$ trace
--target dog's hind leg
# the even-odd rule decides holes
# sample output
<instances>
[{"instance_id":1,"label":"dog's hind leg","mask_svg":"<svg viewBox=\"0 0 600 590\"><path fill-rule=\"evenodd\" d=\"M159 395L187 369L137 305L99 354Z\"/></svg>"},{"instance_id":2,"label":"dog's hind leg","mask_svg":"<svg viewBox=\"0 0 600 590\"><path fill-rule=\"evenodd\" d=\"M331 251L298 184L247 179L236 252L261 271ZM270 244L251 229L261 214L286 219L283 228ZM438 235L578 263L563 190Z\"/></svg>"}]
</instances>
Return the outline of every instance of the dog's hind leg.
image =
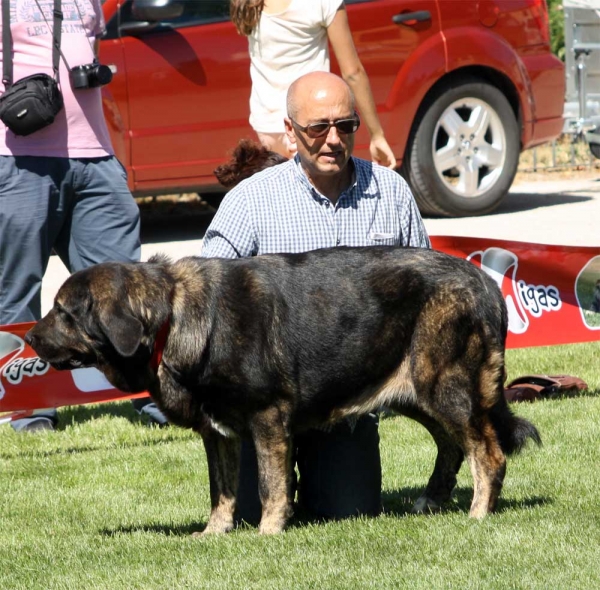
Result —
<instances>
[{"instance_id":1,"label":"dog's hind leg","mask_svg":"<svg viewBox=\"0 0 600 590\"><path fill-rule=\"evenodd\" d=\"M444 426L428 418L412 416L426 427L432 435L438 447L438 453L433 473L424 492L414 505L413 512L424 512L437 510L449 497L456 483L456 476L463 460L465 454L474 480L474 494L470 512L471 517L482 518L489 512L494 511L501 490L506 468L506 460L490 418L485 414L476 418L472 415L466 424L461 425L457 415L454 421L448 412L444 415ZM449 434L455 432L456 438Z\"/></svg>"},{"instance_id":2,"label":"dog's hind leg","mask_svg":"<svg viewBox=\"0 0 600 590\"><path fill-rule=\"evenodd\" d=\"M494 420L494 407L506 405L503 395L504 361L504 352L491 346L485 362L481 365L477 374L477 379L473 379L475 392L472 398L472 404L468 423L461 434L464 448L474 481L474 493L469 516L476 518L482 518L490 512L494 511L501 491L506 471L506 459Z\"/></svg>"},{"instance_id":3,"label":"dog's hind leg","mask_svg":"<svg viewBox=\"0 0 600 590\"><path fill-rule=\"evenodd\" d=\"M262 506L262 514L259 529L260 534L272 534L281 532L284 528L288 519L293 514L292 507L291 491L292 485L292 467L291 463L292 443L292 438L286 427L282 422L279 409L271 408L253 418L252 433L257 455L259 483L259 494Z\"/></svg>"},{"instance_id":4,"label":"dog's hind leg","mask_svg":"<svg viewBox=\"0 0 600 590\"><path fill-rule=\"evenodd\" d=\"M486 393L468 395L468 400L462 396L474 387L469 385L467 380L455 376L445 381L445 387L438 389L438 395L443 399L452 400L451 404L442 404L437 408L444 410L437 416L449 434L463 450L472 474L474 485L474 493L469 516L476 518L482 518L495 509L498 498L501 491L506 469L506 459L499 442L496 430L491 420L490 411L486 407L495 396L492 392L493 384Z\"/></svg>"},{"instance_id":5,"label":"dog's hind leg","mask_svg":"<svg viewBox=\"0 0 600 590\"><path fill-rule=\"evenodd\" d=\"M484 416L477 421L477 426L470 427L465 444L465 451L474 481L474 493L469 516L476 518L482 518L495 509L501 491L506 469L506 459L500 447L495 430L488 417Z\"/></svg>"},{"instance_id":6,"label":"dog's hind leg","mask_svg":"<svg viewBox=\"0 0 600 590\"><path fill-rule=\"evenodd\" d=\"M419 410L432 421L413 416L427 427L438 444L438 456L435 469L418 508L426 508L430 492L434 499L448 495L448 490L456 483L456 474L464 451L474 480L474 494L469 516L480 519L495 508L505 474L506 461L490 416L490 407L501 393L494 379L479 379L474 387L472 376L459 365L449 365L445 371L439 373L434 386L421 400ZM481 392L475 388L483 388Z\"/></svg>"},{"instance_id":7,"label":"dog's hind leg","mask_svg":"<svg viewBox=\"0 0 600 590\"><path fill-rule=\"evenodd\" d=\"M433 472L424 491L413 506L412 512L419 514L439 511L444 503L449 500L457 481L457 474L463 462L464 454L459 445L450 438L442 426L425 414L416 410L408 410L404 409L402 413L407 416L414 419L423 425L433 437L437 447L437 456Z\"/></svg>"},{"instance_id":8,"label":"dog's hind leg","mask_svg":"<svg viewBox=\"0 0 600 590\"><path fill-rule=\"evenodd\" d=\"M236 495L237 490L240 458L240 440L236 437L226 437L209 427L205 427L200 432L203 439L208 462L211 504L211 513L207 525L201 534L225 533L233 529Z\"/></svg>"}]
</instances>

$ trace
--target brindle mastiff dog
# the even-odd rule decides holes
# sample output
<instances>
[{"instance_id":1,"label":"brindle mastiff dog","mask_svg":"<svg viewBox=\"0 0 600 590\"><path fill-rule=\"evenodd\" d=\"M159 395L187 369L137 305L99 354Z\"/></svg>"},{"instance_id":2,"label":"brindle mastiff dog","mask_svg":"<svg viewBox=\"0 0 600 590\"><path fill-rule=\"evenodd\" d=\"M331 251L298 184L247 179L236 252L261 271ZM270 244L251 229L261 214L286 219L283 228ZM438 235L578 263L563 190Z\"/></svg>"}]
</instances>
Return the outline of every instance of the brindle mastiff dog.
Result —
<instances>
[{"instance_id":1,"label":"brindle mastiff dog","mask_svg":"<svg viewBox=\"0 0 600 590\"><path fill-rule=\"evenodd\" d=\"M293 435L303 429L385 407L415 419L429 430L439 449L433 473L424 492L413 507L417 513L437 509L449 498L465 454L475 483L470 515L479 519L495 508L505 475L505 455L519 450L529 438L540 441L536 427L511 413L503 395L504 357L507 317L503 296L491 278L467 261L431 250L376 247L328 249L299 254L268 255L237 260L185 258L173 263L161 256L140 264L104 263L73 274L59 290L52 310L27 334L27 342L56 369L96 366L115 387L127 392L148 391L171 422L198 431L203 438L208 460L212 511L204 533L221 533L233 529L241 436L252 437L257 450L262 507L261 533L280 533L292 513L290 444Z\"/></svg>"}]
</instances>

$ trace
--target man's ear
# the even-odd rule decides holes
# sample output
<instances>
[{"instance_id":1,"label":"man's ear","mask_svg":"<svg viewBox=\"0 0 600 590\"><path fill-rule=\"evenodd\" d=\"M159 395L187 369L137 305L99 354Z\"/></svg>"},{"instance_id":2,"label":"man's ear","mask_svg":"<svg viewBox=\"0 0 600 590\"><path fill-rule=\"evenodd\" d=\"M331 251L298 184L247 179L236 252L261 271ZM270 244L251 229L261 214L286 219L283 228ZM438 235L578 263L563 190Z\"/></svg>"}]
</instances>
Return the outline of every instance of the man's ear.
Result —
<instances>
[{"instance_id":1,"label":"man's ear","mask_svg":"<svg viewBox=\"0 0 600 590\"><path fill-rule=\"evenodd\" d=\"M143 325L139 320L116 305L113 305L111 309L107 310L100 314L99 319L100 325L104 333L120 356L131 357L139 347L143 333Z\"/></svg>"},{"instance_id":2,"label":"man's ear","mask_svg":"<svg viewBox=\"0 0 600 590\"><path fill-rule=\"evenodd\" d=\"M295 132L291 119L287 117L284 118L285 131L288 139L291 144L295 144L296 143L296 139Z\"/></svg>"}]
</instances>

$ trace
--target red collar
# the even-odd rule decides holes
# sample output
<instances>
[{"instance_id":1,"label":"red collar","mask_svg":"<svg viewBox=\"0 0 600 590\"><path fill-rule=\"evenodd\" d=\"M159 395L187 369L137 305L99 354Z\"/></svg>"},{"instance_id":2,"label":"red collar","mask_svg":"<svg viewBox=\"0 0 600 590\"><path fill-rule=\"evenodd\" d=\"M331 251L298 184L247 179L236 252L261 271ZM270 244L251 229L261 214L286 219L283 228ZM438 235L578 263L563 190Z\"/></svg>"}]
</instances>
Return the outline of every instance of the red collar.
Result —
<instances>
[{"instance_id":1,"label":"red collar","mask_svg":"<svg viewBox=\"0 0 600 590\"><path fill-rule=\"evenodd\" d=\"M150 361L152 369L156 373L161 362L165 345L169 334L170 326L170 317L168 317L159 330L155 340L153 354Z\"/></svg>"}]
</instances>

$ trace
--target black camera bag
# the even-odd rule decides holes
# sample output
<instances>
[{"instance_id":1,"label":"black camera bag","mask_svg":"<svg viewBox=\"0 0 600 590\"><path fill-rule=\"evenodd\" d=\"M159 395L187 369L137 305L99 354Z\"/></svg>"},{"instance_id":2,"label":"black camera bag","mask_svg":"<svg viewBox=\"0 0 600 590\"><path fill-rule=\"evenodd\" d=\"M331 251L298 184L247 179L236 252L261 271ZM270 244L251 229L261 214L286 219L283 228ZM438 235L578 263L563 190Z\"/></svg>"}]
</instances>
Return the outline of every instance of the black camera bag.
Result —
<instances>
[{"instance_id":1,"label":"black camera bag","mask_svg":"<svg viewBox=\"0 0 600 590\"><path fill-rule=\"evenodd\" d=\"M51 124L57 115L63 107L63 99L57 83L52 77L46 74L34 74L18 81L0 97L0 119L16 135L26 136Z\"/></svg>"},{"instance_id":2,"label":"black camera bag","mask_svg":"<svg viewBox=\"0 0 600 590\"><path fill-rule=\"evenodd\" d=\"M0 119L15 135L26 136L51 124L63 107L63 99L58 82L58 68L62 13L60 9L60 0L54 0L53 53L53 62L54 78L44 73L35 74L24 78L12 84L13 65L11 57L12 47L12 37L10 29L10 23L9 0L2 0L3 30L3 80L6 90L0 98Z\"/></svg>"}]
</instances>

